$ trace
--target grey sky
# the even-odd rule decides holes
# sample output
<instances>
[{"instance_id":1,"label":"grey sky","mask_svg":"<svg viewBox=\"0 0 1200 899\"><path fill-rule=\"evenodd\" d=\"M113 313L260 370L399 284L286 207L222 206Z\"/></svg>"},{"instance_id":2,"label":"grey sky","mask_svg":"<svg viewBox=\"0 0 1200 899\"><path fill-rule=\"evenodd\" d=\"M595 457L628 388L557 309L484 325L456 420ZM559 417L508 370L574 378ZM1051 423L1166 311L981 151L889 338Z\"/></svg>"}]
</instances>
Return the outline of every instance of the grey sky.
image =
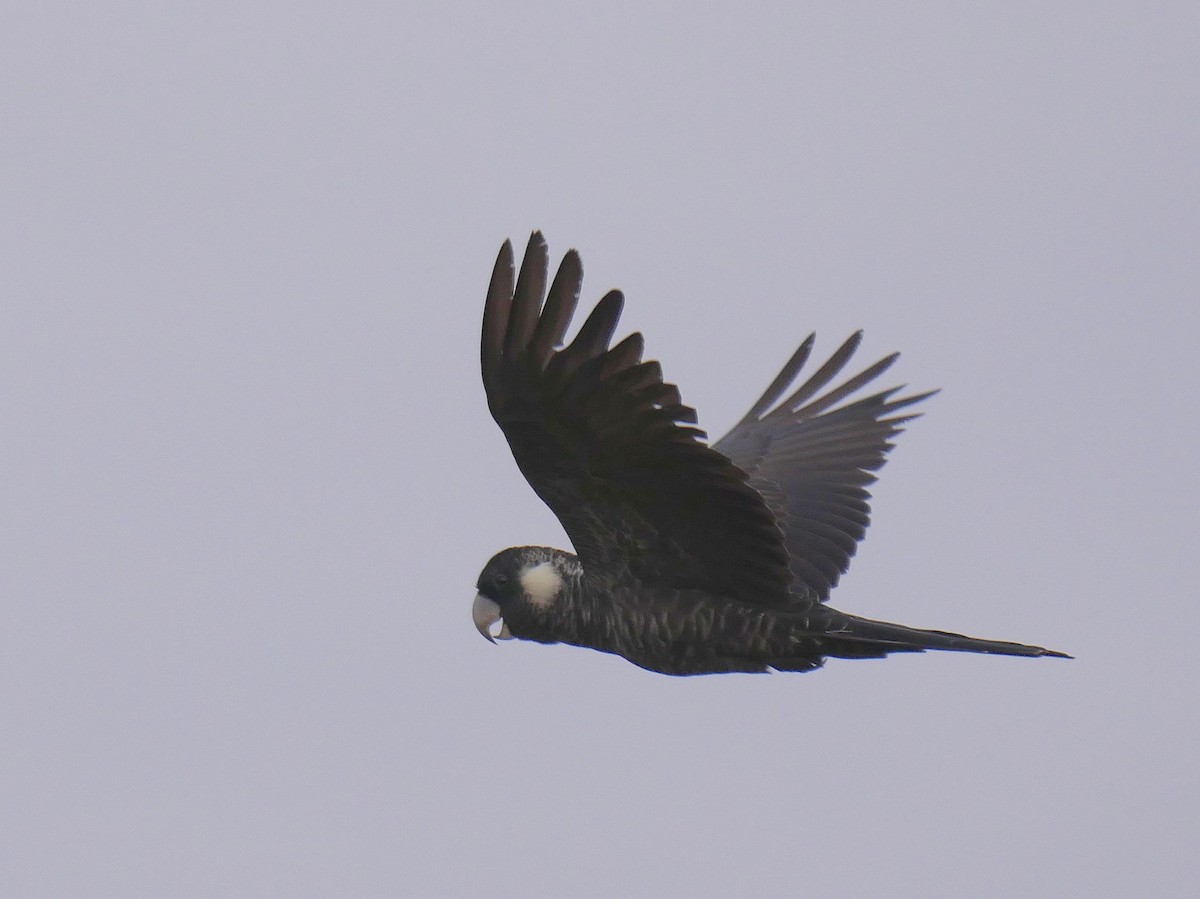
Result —
<instances>
[{"instance_id":1,"label":"grey sky","mask_svg":"<svg viewBox=\"0 0 1200 899\"><path fill-rule=\"evenodd\" d=\"M207 3L15 4L2 18L0 461L3 466L0 657L0 894L15 896L907 896L1194 895L1197 887L1197 659L1197 286L1200 282L1200 19L1194 3L631 5L626 6ZM893 380L943 390L901 440L877 488L874 526L833 603L849 612L1071 651L1076 662L937 655L829 664L818 674L670 679L582 649L486 644L469 621L474 579L491 552L514 543L565 544L559 525L524 484L486 411L476 365L483 292L499 242L539 227L556 256L577 245L585 262L585 303L617 285L628 293L626 317L715 437L739 417L811 329L824 353L861 326L870 358L902 349Z\"/></svg>"}]
</instances>

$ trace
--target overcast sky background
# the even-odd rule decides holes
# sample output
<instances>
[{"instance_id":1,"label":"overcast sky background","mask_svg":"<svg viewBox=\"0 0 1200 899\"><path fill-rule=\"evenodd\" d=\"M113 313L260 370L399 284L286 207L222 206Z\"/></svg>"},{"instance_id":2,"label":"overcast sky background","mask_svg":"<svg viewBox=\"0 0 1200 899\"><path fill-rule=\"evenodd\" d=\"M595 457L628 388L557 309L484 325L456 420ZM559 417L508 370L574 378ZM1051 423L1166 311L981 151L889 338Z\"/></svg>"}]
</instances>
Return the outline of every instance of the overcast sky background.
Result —
<instances>
[{"instance_id":1,"label":"overcast sky background","mask_svg":"<svg viewBox=\"0 0 1200 899\"><path fill-rule=\"evenodd\" d=\"M1200 238L1200 17L1195 3L607 4L204 3L15 3L2 15L0 501L0 892L7 896L1195 896L1197 887L1198 492L1196 475ZM572 245L584 254L586 304L616 286L629 296L622 332L636 328L715 437L740 417L809 330L823 353L864 327L863 364L899 348L892 382L943 390L904 436L877 486L874 525L833 604L859 614L1071 651L1075 662L939 654L829 664L817 674L668 679L598 652L482 641L468 615L478 569L495 550L517 543L567 544L556 521L524 483L486 409L476 366L483 293L500 241L544 228L555 260Z\"/></svg>"}]
</instances>

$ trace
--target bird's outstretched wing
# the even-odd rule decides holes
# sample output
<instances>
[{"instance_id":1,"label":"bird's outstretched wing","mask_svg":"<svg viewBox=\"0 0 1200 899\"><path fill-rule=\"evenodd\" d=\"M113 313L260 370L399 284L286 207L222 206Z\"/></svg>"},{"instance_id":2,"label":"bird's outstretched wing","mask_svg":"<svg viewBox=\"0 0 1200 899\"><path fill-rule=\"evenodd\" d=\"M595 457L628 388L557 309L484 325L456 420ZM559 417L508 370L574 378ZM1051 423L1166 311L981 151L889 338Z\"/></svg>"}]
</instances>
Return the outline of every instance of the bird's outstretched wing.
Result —
<instances>
[{"instance_id":1,"label":"bird's outstretched wing","mask_svg":"<svg viewBox=\"0 0 1200 899\"><path fill-rule=\"evenodd\" d=\"M937 391L893 399L900 388L896 387L838 407L841 402L888 369L899 355L892 354L820 396L821 392L842 372L862 340L860 331L851 336L828 361L782 401L811 354L815 336L806 339L751 410L715 447L749 475L749 483L765 500L783 531L793 577L793 608L825 601L847 567L870 521L869 486L874 480L903 424L919 415L897 413Z\"/></svg>"},{"instance_id":2,"label":"bird's outstretched wing","mask_svg":"<svg viewBox=\"0 0 1200 899\"><path fill-rule=\"evenodd\" d=\"M747 484L747 474L705 443L693 410L682 404L677 387L664 382L658 362L642 361L643 339L637 332L609 347L624 301L616 290L603 297L568 346L559 349L574 312L583 276L578 253L568 251L544 301L548 262L546 243L537 231L532 235L515 286L513 250L506 240L496 263L486 300L481 343L482 373L490 410L506 436L520 470L563 525L587 571L629 572L650 586L703 588L767 607L787 607L790 577L782 533L760 493Z\"/></svg>"}]
</instances>

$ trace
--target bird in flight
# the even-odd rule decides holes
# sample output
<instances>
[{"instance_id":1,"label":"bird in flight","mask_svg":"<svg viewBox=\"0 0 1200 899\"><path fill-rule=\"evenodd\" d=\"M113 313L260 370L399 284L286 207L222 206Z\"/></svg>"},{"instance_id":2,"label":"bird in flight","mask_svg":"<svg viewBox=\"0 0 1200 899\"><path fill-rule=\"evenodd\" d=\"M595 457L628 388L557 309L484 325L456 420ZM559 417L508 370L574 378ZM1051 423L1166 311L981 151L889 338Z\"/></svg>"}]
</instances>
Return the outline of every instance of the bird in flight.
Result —
<instances>
[{"instance_id":1,"label":"bird in flight","mask_svg":"<svg viewBox=\"0 0 1200 899\"><path fill-rule=\"evenodd\" d=\"M658 361L644 361L640 332L612 344L624 297L615 290L602 297L569 345L563 343L583 285L579 253L568 251L547 291L548 251L542 235L534 231L515 281L513 245L504 241L487 292L481 339L482 376L489 407L528 483L560 520L576 552L538 546L514 546L493 556L479 576L472 620L488 640L516 638L544 643L567 643L618 655L647 670L673 675L815 670L828 658L881 658L891 653L942 650L1021 656L1070 656L1040 647L915 628L853 616L825 604L869 526L869 486L915 404L932 393L901 396L897 387L844 403L891 366L896 353L831 387L861 342L859 331L800 384L794 386L812 351L813 335L804 341L766 391L729 433L710 447L675 385L665 382Z\"/></svg>"}]
</instances>

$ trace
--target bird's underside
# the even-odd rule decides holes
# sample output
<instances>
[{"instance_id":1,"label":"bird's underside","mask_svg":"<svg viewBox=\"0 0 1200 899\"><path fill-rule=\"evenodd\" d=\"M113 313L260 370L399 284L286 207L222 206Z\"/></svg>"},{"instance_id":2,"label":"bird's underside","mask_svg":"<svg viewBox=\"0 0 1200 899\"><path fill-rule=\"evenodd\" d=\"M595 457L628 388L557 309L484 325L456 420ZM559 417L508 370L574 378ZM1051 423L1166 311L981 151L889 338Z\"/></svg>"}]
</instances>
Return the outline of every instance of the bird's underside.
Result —
<instances>
[{"instance_id":1,"label":"bird's underside","mask_svg":"<svg viewBox=\"0 0 1200 899\"><path fill-rule=\"evenodd\" d=\"M547 294L548 255L540 234L534 232L515 284L511 244L505 242L494 270L484 313L481 358L487 401L525 478L561 521L578 555L542 547L513 547L494 556L479 577L473 617L483 636L568 643L617 654L646 669L671 674L813 670L827 657L868 658L934 649L1019 656L1067 656L1044 648L913 628L846 615L824 604L865 533L870 513L868 488L915 404L931 393L901 396L897 387L856 399L855 394L894 363L896 353L833 386L862 339L857 333L797 385L814 343L810 335L743 419L710 448L675 386L664 381L658 363L643 361L640 333L611 344L624 299L616 290L603 297L568 346L562 343L578 300L583 271L575 251L567 253Z\"/></svg>"},{"instance_id":2,"label":"bird's underside","mask_svg":"<svg viewBox=\"0 0 1200 899\"><path fill-rule=\"evenodd\" d=\"M804 615L759 613L735 606L714 616L709 634L678 642L662 640L643 647L637 639L609 650L642 667L665 674L680 675L739 672L756 673L771 671L805 672L822 667L826 658L864 659L884 657L892 653L943 650L1017 656L1066 656L1043 648L1016 643L982 640L953 633L918 629L847 615L829 607Z\"/></svg>"},{"instance_id":3,"label":"bird's underside","mask_svg":"<svg viewBox=\"0 0 1200 899\"><path fill-rule=\"evenodd\" d=\"M1016 643L982 640L948 632L922 630L848 615L826 607L804 615L762 613L736 605L715 612L707 629L688 634L686 640L673 640L669 622L660 620L657 639L646 645L644 620L635 615L625 628L627 640L595 646L622 656L641 667L669 675L685 675L738 672L759 673L770 671L804 672L820 668L828 657L851 659L882 658L892 653L943 650L1017 656L1066 656L1043 648Z\"/></svg>"}]
</instances>

